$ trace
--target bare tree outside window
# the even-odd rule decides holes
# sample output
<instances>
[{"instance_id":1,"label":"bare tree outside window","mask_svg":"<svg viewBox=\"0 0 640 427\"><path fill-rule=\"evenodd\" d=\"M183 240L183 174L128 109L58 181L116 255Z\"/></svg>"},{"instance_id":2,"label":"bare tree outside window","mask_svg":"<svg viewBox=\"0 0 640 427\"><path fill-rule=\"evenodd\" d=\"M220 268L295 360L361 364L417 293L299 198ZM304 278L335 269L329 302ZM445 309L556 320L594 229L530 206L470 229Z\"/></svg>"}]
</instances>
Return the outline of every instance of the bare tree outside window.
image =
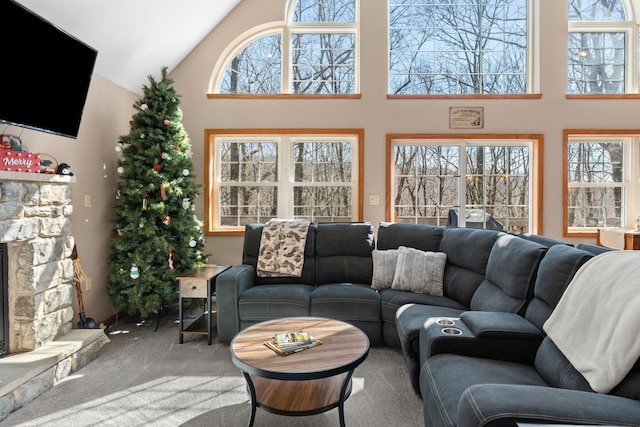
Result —
<instances>
[{"instance_id":1,"label":"bare tree outside window","mask_svg":"<svg viewBox=\"0 0 640 427\"><path fill-rule=\"evenodd\" d=\"M389 0L389 94L521 94L527 92L527 0L445 0L437 2L417 2Z\"/></svg>"},{"instance_id":2,"label":"bare tree outside window","mask_svg":"<svg viewBox=\"0 0 640 427\"><path fill-rule=\"evenodd\" d=\"M612 140L603 136L600 140L593 138L570 140L567 147L568 182L567 221L569 228L585 228L594 230L598 227L621 227L624 223L625 190L624 185L624 143L623 139Z\"/></svg>"},{"instance_id":3,"label":"bare tree outside window","mask_svg":"<svg viewBox=\"0 0 640 427\"><path fill-rule=\"evenodd\" d=\"M342 33L304 33L292 35L292 71L291 92L297 94L352 94L355 90L355 67L354 63L355 35Z\"/></svg>"},{"instance_id":4,"label":"bare tree outside window","mask_svg":"<svg viewBox=\"0 0 640 427\"><path fill-rule=\"evenodd\" d=\"M625 21L624 9L621 0L568 0L569 9L568 10L568 17L569 21Z\"/></svg>"},{"instance_id":5,"label":"bare tree outside window","mask_svg":"<svg viewBox=\"0 0 640 427\"><path fill-rule=\"evenodd\" d=\"M220 181L224 183L220 189L218 206L221 226L237 226L253 222L264 222L276 216L277 210L277 184L278 179L277 164L277 143L271 142L232 141L220 143Z\"/></svg>"},{"instance_id":6,"label":"bare tree outside window","mask_svg":"<svg viewBox=\"0 0 640 427\"><path fill-rule=\"evenodd\" d=\"M462 198L466 210L483 211L485 227L490 216L506 230L515 231L529 231L531 202L530 187L531 157L531 145L515 142L486 142L438 144L425 142L419 143L398 143L394 145L393 206L396 221L447 225L450 209L459 209Z\"/></svg>"},{"instance_id":7,"label":"bare tree outside window","mask_svg":"<svg viewBox=\"0 0 640 427\"><path fill-rule=\"evenodd\" d=\"M334 95L354 94L356 90L356 42L358 29L356 23L356 0L298 0L293 7L290 23L271 31L276 33L263 36L251 41L228 60L217 90L222 94L280 94L284 93L301 94ZM288 42L289 46L282 46L283 40ZM282 54L290 51L290 55Z\"/></svg>"},{"instance_id":8,"label":"bare tree outside window","mask_svg":"<svg viewBox=\"0 0 640 427\"><path fill-rule=\"evenodd\" d=\"M303 131L268 130L243 133L207 131L208 150L214 156L209 160L205 193L209 194L208 231L235 231L243 229L246 224L267 221L272 218L293 218L308 219L314 222L341 222L362 220L360 207L362 202L359 183L362 164L363 131L358 129L349 131L329 129L323 132Z\"/></svg>"},{"instance_id":9,"label":"bare tree outside window","mask_svg":"<svg viewBox=\"0 0 640 427\"><path fill-rule=\"evenodd\" d=\"M333 142L308 141L294 143L294 217L308 219L318 222L350 221L352 216L352 168L353 164L352 151L352 144L348 142Z\"/></svg>"},{"instance_id":10,"label":"bare tree outside window","mask_svg":"<svg viewBox=\"0 0 640 427\"><path fill-rule=\"evenodd\" d=\"M621 0L568 0L569 14L568 61L568 94L621 94L626 92L626 53L627 45L630 41L624 31L616 31L616 22L624 26L626 20ZM611 30L601 31L583 30L573 22L600 22L607 23Z\"/></svg>"},{"instance_id":11,"label":"bare tree outside window","mask_svg":"<svg viewBox=\"0 0 640 427\"><path fill-rule=\"evenodd\" d=\"M220 87L220 93L235 94L276 94L281 92L281 34L275 34L262 37L254 41L244 48L234 57L226 68Z\"/></svg>"},{"instance_id":12,"label":"bare tree outside window","mask_svg":"<svg viewBox=\"0 0 640 427\"><path fill-rule=\"evenodd\" d=\"M294 13L292 19L293 22L323 22L327 23L334 22L355 22L355 15L356 13L354 0L298 0L294 8Z\"/></svg>"}]
</instances>

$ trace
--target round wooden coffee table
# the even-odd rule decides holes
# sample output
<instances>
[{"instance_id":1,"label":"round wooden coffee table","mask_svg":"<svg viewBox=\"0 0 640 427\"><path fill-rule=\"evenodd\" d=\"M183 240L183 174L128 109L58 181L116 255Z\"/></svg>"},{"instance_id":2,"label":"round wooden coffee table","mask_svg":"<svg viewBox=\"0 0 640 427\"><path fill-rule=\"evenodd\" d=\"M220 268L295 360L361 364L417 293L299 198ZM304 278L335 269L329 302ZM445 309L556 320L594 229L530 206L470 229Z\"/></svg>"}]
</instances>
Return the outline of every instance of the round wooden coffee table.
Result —
<instances>
[{"instance_id":1,"label":"round wooden coffee table","mask_svg":"<svg viewBox=\"0 0 640 427\"><path fill-rule=\"evenodd\" d=\"M351 393L352 385L351 378L354 371L367 357L370 345L368 337L359 329L345 322L326 318L312 317L290 317L267 321L254 325L242 331L235 336L230 345L232 362L243 371L251 399L251 413L249 426L253 425L257 406L280 415L298 416L317 414L338 407L339 413L340 425L344 427L344 403ZM322 344L300 352L285 356L281 356L264 345L264 341L270 341L275 333L299 330L308 331L312 337L321 340Z\"/></svg>"}]
</instances>

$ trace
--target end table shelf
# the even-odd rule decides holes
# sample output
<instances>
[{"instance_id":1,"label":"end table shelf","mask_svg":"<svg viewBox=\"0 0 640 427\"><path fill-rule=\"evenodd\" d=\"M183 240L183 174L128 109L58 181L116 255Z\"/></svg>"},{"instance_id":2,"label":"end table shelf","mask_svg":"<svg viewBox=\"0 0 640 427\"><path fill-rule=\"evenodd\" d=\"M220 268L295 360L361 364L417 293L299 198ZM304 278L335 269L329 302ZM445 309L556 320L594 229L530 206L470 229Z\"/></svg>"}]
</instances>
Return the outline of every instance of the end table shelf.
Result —
<instances>
[{"instance_id":1,"label":"end table shelf","mask_svg":"<svg viewBox=\"0 0 640 427\"><path fill-rule=\"evenodd\" d=\"M216 309L213 303L215 299L215 281L218 275L231 267L209 264L198 268L182 276L178 277L179 285L179 344L183 343L184 334L206 334L208 338L208 344L210 345L212 341L212 330L215 325L216 319ZM183 310L183 298L196 298L205 300L205 311L199 318L185 325Z\"/></svg>"}]
</instances>

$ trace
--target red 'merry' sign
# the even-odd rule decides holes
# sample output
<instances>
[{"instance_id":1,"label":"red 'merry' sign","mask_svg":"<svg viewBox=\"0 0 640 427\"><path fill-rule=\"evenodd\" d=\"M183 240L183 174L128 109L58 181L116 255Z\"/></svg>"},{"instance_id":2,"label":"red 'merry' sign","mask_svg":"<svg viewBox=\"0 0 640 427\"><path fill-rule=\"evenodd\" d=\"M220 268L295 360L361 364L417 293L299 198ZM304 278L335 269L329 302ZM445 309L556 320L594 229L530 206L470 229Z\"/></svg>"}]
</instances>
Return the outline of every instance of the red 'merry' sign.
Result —
<instances>
[{"instance_id":1,"label":"red 'merry' sign","mask_svg":"<svg viewBox=\"0 0 640 427\"><path fill-rule=\"evenodd\" d=\"M0 150L0 170L5 171L40 173L40 158L39 154L28 152L24 152L12 150Z\"/></svg>"}]
</instances>

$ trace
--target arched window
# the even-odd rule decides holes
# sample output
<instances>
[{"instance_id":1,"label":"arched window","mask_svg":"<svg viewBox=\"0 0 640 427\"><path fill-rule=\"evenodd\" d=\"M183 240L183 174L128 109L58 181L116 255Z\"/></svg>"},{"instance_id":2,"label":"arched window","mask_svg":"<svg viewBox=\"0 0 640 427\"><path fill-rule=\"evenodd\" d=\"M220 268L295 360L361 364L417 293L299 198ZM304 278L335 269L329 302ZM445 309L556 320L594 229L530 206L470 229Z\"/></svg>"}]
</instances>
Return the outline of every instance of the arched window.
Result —
<instances>
[{"instance_id":1,"label":"arched window","mask_svg":"<svg viewBox=\"0 0 640 427\"><path fill-rule=\"evenodd\" d=\"M531 31L533 0L481 0L449 2L410 2L402 0L389 0L389 63L388 94L393 95L423 95L525 94L533 92L531 65L532 42Z\"/></svg>"},{"instance_id":2,"label":"arched window","mask_svg":"<svg viewBox=\"0 0 640 427\"><path fill-rule=\"evenodd\" d=\"M357 0L292 0L288 3L286 24L260 31L256 29L236 42L235 47L221 59L223 66L214 70L210 92L220 94L261 95L272 94L321 95L352 95L358 92L356 61L358 38Z\"/></svg>"},{"instance_id":3,"label":"arched window","mask_svg":"<svg viewBox=\"0 0 640 427\"><path fill-rule=\"evenodd\" d=\"M638 92L637 71L634 65L638 63L637 56L638 36L637 29L632 20L631 4L624 0L592 1L580 0L568 0L568 95L606 95Z\"/></svg>"}]
</instances>

